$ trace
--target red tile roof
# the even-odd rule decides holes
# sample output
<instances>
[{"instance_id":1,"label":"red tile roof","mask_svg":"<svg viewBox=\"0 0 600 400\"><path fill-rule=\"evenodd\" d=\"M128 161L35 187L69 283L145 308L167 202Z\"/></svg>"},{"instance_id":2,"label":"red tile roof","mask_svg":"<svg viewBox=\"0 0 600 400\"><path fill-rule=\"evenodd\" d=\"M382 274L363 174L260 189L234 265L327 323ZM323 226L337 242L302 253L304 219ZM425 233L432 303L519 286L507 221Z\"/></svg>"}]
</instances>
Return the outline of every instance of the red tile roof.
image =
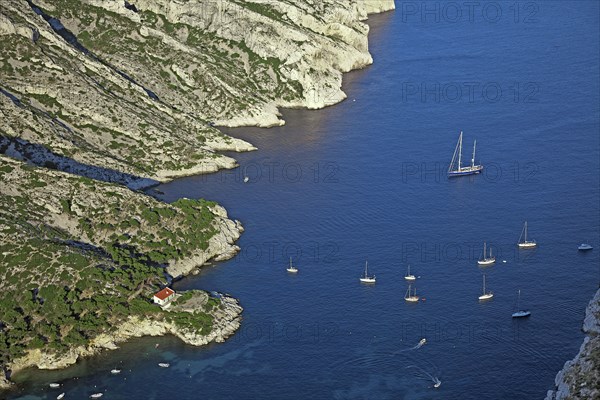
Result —
<instances>
[{"instance_id":1,"label":"red tile roof","mask_svg":"<svg viewBox=\"0 0 600 400\"><path fill-rule=\"evenodd\" d=\"M173 290L167 287L166 287L154 295L154 297L156 297L160 299L160 300L164 300L175 293Z\"/></svg>"}]
</instances>

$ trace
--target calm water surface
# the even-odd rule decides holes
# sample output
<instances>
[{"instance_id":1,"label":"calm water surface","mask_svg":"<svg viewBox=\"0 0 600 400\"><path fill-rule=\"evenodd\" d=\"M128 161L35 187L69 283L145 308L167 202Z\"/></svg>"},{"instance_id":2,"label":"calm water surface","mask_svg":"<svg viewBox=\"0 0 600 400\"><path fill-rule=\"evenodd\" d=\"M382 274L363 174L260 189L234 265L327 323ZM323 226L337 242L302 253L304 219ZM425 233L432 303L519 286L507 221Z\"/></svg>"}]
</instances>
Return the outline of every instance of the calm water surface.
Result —
<instances>
[{"instance_id":1,"label":"calm water surface","mask_svg":"<svg viewBox=\"0 0 600 400\"><path fill-rule=\"evenodd\" d=\"M256 144L261 150L235 156L242 166L237 170L181 179L160 187L165 201L203 197L218 201L247 228L239 242L242 252L234 259L210 267L175 284L178 290L195 288L225 291L239 298L245 309L242 330L226 343L198 349L184 345L174 338L145 338L123 345L121 350L88 359L65 371L45 372L29 371L16 376L24 388L14 399L54 399L58 393L46 388L49 382L62 381L69 398L83 398L96 391L105 391L105 399L157 399L176 392L178 398L237 399L542 399L564 362L576 354L583 338L580 329L586 305L600 283L599 243L599 3L594 1L547 2L519 3L519 16L508 2L494 3L503 9L498 22L491 9L451 24L449 10L436 23L430 15L425 22L401 1L396 12L371 17L371 48L376 64L345 76L346 102L321 111L285 110L286 127L270 129L239 128L226 132ZM472 141L477 138L477 159L486 166L484 175L447 180L444 175L460 130L464 130L466 160L470 158ZM417 277L415 285L424 302L406 305L404 276L408 263ZM517 252L516 245L524 220L529 222L529 236L539 242L537 250ZM476 265L484 240L493 246L499 263L483 270ZM522 291L522 305L533 311L530 319L512 320L518 288ZM367 258L378 284L368 287L357 282ZM478 302L484 272L495 298L487 303ZM284 269L291 255L301 272L290 277ZM591 253L577 253L577 245L585 240L596 247ZM119 364L124 372L115 378L107 372ZM431 375L443 381L441 388L433 389ZM173 367L165 370L155 364L167 359ZM424 347L414 348L421 338L428 338Z\"/></svg>"}]
</instances>

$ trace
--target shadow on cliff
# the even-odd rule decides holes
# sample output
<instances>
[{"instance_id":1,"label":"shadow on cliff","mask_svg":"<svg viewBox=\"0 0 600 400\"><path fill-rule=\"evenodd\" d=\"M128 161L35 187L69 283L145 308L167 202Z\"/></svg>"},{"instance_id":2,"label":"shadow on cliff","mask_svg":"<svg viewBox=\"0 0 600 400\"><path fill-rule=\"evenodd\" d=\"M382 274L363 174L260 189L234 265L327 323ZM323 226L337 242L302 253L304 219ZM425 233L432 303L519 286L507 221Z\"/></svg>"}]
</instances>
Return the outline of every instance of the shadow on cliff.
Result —
<instances>
[{"instance_id":1,"label":"shadow on cliff","mask_svg":"<svg viewBox=\"0 0 600 400\"><path fill-rule=\"evenodd\" d=\"M21 138L0 135L0 153L36 166L52 169L88 178L105 182L122 184L133 190L155 185L161 183L153 179L145 178L108 168L86 164L80 162L68 157L54 153L42 145L30 142Z\"/></svg>"}]
</instances>

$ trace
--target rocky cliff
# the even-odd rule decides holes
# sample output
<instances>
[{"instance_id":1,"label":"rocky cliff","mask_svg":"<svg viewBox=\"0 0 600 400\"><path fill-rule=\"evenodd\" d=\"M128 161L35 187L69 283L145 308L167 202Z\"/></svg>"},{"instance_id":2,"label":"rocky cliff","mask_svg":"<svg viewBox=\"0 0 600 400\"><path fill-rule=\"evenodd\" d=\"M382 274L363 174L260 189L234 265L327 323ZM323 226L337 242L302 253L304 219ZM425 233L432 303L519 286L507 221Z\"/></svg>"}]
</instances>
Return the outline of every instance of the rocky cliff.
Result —
<instances>
[{"instance_id":1,"label":"rocky cliff","mask_svg":"<svg viewBox=\"0 0 600 400\"><path fill-rule=\"evenodd\" d=\"M579 399L600 399L600 291L599 289L586 308L586 314L582 328L586 335L578 353L573 360L567 361L562 369L557 375L555 379L555 389L547 392L546 400Z\"/></svg>"},{"instance_id":2,"label":"rocky cliff","mask_svg":"<svg viewBox=\"0 0 600 400\"><path fill-rule=\"evenodd\" d=\"M13 142L33 144L26 153L10 148L11 154L41 163L47 161L64 169L69 161L158 180L234 167L235 161L215 152L219 150L245 151L255 149L250 144L221 134L212 125L282 125L277 107L299 107L318 108L333 104L345 98L341 89L342 73L369 65L373 61L368 51L368 26L363 21L368 13L393 9L394 0L334 1L254 1L224 0L188 2L170 0L148 1L85 0L35 1L16 0L6 3L0 12L0 42L4 50L0 56L0 106L5 122L0 129L0 148L4 154Z\"/></svg>"}]
</instances>

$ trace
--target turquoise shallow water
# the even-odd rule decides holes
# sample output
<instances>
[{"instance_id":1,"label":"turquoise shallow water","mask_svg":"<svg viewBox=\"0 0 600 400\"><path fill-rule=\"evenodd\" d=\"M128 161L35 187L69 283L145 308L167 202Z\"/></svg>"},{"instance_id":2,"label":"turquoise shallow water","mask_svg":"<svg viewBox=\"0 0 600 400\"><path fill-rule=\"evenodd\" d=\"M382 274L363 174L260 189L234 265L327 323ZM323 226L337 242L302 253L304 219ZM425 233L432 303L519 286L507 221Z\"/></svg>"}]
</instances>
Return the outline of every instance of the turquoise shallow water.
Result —
<instances>
[{"instance_id":1,"label":"turquoise shallow water","mask_svg":"<svg viewBox=\"0 0 600 400\"><path fill-rule=\"evenodd\" d=\"M285 110L286 126L272 129L238 128L226 132L258 145L258 152L235 155L242 168L207 176L184 178L160 187L163 200L172 201L180 197L204 197L221 203L247 228L239 242L242 251L236 258L204 269L199 275L177 282L175 289L197 288L229 292L240 299L245 309L242 330L226 343L197 349L170 338L145 338L123 345L121 349L84 361L64 371L46 372L28 371L16 377L24 388L11 399L50 399L59 394L47 389L47 382L61 381L70 398L83 398L95 391L105 391L105 399L157 399L174 392L179 398L240 399L527 399L543 397L565 361L576 354L583 338L580 328L585 307L600 283L599 258L600 145L598 3L591 1L547 1L518 4L519 14L507 2L497 3L503 14L498 18L488 11L453 23L447 3L424 2L430 6L441 5L439 20L421 14L420 3L398 2L395 12L370 17L373 66L345 76L346 102L320 111ZM478 158L487 169L479 176L447 180L444 175L460 130L464 131L467 156L473 139L477 139ZM404 275L408 263L418 278L415 285L426 301L406 305ZM540 242L537 250L517 252L516 244L523 222L529 220L530 236ZM500 262L484 270L475 265L484 240L492 244ZM511 320L517 290L522 289L522 303L534 313L528 320ZM365 259L379 280L373 287L358 284ZM488 303L478 303L483 272L496 297ZM290 255L301 271L292 277L284 271ZM577 245L585 240L596 247L591 253L577 253ZM125 372L114 378L107 371L120 364ZM428 374L442 380L442 387L434 390ZM173 366L165 371L155 365L167 359ZM413 348L424 336L428 342L419 349Z\"/></svg>"}]
</instances>

